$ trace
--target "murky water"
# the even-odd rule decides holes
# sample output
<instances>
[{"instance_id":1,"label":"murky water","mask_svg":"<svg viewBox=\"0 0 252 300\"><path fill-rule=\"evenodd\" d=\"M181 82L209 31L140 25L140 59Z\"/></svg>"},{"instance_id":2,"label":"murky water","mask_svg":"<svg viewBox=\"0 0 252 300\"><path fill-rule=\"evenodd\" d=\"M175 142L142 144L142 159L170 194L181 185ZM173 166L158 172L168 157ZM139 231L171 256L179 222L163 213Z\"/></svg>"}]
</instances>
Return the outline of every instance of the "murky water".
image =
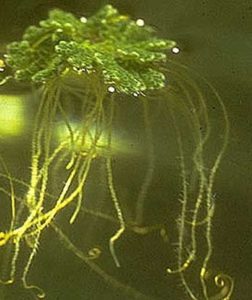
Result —
<instances>
[{"instance_id":1,"label":"murky water","mask_svg":"<svg viewBox=\"0 0 252 300\"><path fill-rule=\"evenodd\" d=\"M126 231L116 243L116 251L121 267L117 269L109 248L109 240L118 227L118 220L108 186L106 158L106 147L100 141L98 157L93 164L85 190L84 203L78 217L73 225L68 224L76 205L69 206L58 215L55 221L58 227L48 226L42 234L36 255L28 275L28 282L44 289L48 300L87 299L190 299L181 286L181 280L177 274L167 274L167 268L176 268L178 254L174 245L178 240L178 231L182 192L176 123L179 125L190 181L186 183L191 189L189 196L193 194L199 178L191 171L195 142L192 130L196 124L192 114L199 115L204 125L203 113L197 110L199 102L188 108L185 99L171 89L172 97L166 96L172 106L156 105L154 97L148 107L149 125L146 126L143 105L134 98L119 97L113 132L114 143L112 147L113 181L127 225ZM173 56L173 62L185 65L197 74L194 78L205 96L210 118L211 135L204 156L206 169L211 168L211 163L219 152L225 136L224 119L220 104L214 98L206 84L202 84L201 75L217 89L226 108L230 126L228 145L215 178L212 199L215 214L212 220L212 243L213 253L209 265L209 300L225 299L211 280L218 273L228 274L234 281L234 291L230 299L250 300L252 296L251 284L252 214L252 153L251 88L252 68L251 64L252 42L249 30L252 24L252 3L245 1L234 3L196 0L186 4L182 1L164 1L111 1L123 13L130 14L134 19L141 18L156 28L160 35L178 41L181 53ZM32 132L39 100L26 85L11 84L0 87L0 153L12 177L24 183L14 182L15 195L20 198L27 192L30 174ZM26 27L46 18L48 10L58 7L81 16L91 16L105 1L45 1L2 1L0 13L0 50L3 55L6 43L20 38ZM186 275L198 298L203 300L198 275L202 261L197 261L206 251L204 234L200 230L196 240L200 248L194 261L194 266ZM11 285L1 285L0 299L34 299L35 289L24 289L20 279ZM0 232L7 231L11 220L10 198L1 193ZM64 169L60 163L55 169L48 187L56 195L66 177ZM1 251L1 266L2 280L6 280L10 271L9 259L12 255L13 247L7 247ZM29 254L28 244L34 241L21 241L21 250L15 278L20 278ZM64 139L65 131L59 119L54 125L54 141ZM138 218L142 221L136 222L137 210L136 200L141 198L141 186L145 201ZM186 246L190 244L190 224L186 224L183 236ZM67 108L72 116L78 115L78 102ZM69 244L60 229L82 253L69 248ZM9 181L1 177L0 186L9 190ZM78 127L79 117L72 117L71 123ZM207 127L199 129L204 136ZM193 201L187 210L195 208ZM168 68L178 71L171 63ZM53 196L47 206L55 202ZM198 216L204 219L204 210ZM81 149L85 156L87 149ZM2 163L1 172L6 167ZM210 295L219 295L216 299ZM145 181L148 188L143 188ZM176 122L172 119L175 113ZM151 157L154 152L154 163ZM190 249L182 250L190 253Z\"/></svg>"}]
</instances>

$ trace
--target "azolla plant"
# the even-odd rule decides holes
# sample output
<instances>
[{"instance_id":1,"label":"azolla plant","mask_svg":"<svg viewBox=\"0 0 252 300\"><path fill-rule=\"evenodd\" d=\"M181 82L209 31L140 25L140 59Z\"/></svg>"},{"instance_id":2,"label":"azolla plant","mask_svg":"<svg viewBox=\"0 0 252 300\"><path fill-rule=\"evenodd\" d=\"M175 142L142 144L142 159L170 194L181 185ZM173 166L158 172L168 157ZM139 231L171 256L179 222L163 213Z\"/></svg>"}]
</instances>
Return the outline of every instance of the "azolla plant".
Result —
<instances>
[{"instance_id":1,"label":"azolla plant","mask_svg":"<svg viewBox=\"0 0 252 300\"><path fill-rule=\"evenodd\" d=\"M6 54L1 61L2 84L9 80L29 83L37 100L36 114L33 126L32 149L30 181L27 186L28 191L21 199L15 196L14 189L2 191L10 195L12 220L9 229L0 231L0 247L12 245L14 249L10 265L10 278L2 283L12 283L16 277L16 268L23 240L31 251L23 270L22 281L26 289L37 290L37 296L42 298L46 295L40 288L27 283L27 275L37 251L41 235L49 225L53 227L66 247L80 257L80 252L56 225L55 220L67 207L74 208L68 222L72 225L84 207L89 184L95 185L96 179L92 172L99 165L103 165L108 198L113 205L115 216L112 220L117 227L109 240L109 249L116 266L120 268L120 256L114 248L126 230L133 230L137 233L149 232L154 227L164 235L168 223L173 223L171 248L176 240L174 256L167 258L167 277L178 274L189 299L230 299L233 287L232 278L221 273L213 277L216 287L221 289L214 297L207 283L208 265L213 251L211 230L215 206L215 200L213 187L216 173L227 143L228 131L228 121L224 105L215 90L201 78L203 89L207 88L207 97L185 67L167 58L178 50L174 41L157 38L153 29L145 25L143 20L134 21L127 16L121 15L110 5L106 5L92 17L78 19L74 15L56 9L51 11L48 19L40 22L38 26L31 26L25 31L22 40L8 45ZM134 179L120 180L121 173L113 166L113 159L121 154L130 164L133 144L138 144L138 159L132 170ZM168 212L156 226L149 221L146 212L149 204L153 205L164 201ZM83 260L114 286L121 288L125 286L109 276L83 256ZM128 137L142 130L142 139L121 143L117 136L120 131L128 131ZM126 196L121 196L123 184L130 192L129 199L133 217L126 216L123 209ZM176 183L175 194L179 201L168 195L171 179ZM209 107L213 108L219 119L214 126ZM126 286L125 290L137 299L140 293ZM9 175L2 174L12 185L19 182ZM174 167L163 171L161 159ZM176 217L168 215L173 206L178 212ZM158 177L163 185L162 191L157 192ZM92 256L99 256L99 249L93 249ZM54 185L55 174L61 179Z\"/></svg>"}]
</instances>

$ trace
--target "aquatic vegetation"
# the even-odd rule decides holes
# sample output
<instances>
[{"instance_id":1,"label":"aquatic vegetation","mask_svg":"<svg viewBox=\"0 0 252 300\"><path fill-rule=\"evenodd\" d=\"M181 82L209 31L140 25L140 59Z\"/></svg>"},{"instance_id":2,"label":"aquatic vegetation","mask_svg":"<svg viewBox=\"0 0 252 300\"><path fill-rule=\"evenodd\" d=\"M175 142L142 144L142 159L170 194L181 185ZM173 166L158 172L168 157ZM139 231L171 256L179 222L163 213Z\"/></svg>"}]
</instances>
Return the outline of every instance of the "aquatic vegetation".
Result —
<instances>
[{"instance_id":1,"label":"aquatic vegetation","mask_svg":"<svg viewBox=\"0 0 252 300\"><path fill-rule=\"evenodd\" d=\"M207 99L190 71L168 58L167 50L175 49L175 41L157 38L153 29L140 20L135 21L121 14L110 5L106 5L92 17L79 19L71 14L56 9L49 12L49 18L26 30L21 41L11 43L7 47L7 53L1 61L1 85L10 79L28 83L32 87L37 107L33 128L30 184L13 179L3 162L5 174L0 175L10 182L10 193L5 189L0 190L11 198L11 227L0 232L0 248L12 244L15 250L11 261L10 279L1 283L11 283L15 280L17 261L24 240L30 251L21 279L25 288L35 290L39 298L45 298L45 292L38 287L27 283L27 276L38 248L41 235L48 226L52 227L66 247L114 286L121 288L125 287L89 261L100 256L100 250L94 247L87 257L76 248L70 240L55 223L56 217L68 207L75 206L68 223L73 224L81 212L86 209L85 200L90 185L95 184L95 177L91 174L102 165L108 194L117 216L109 219L118 227L109 239L109 249L116 266L121 267L120 259L116 249L116 244L126 230L131 230L139 234L159 230L165 240L166 233L165 221L149 225L146 216L146 207L151 198L156 197L156 203L168 195L167 190L157 195L151 191L155 188L157 168L162 158L173 166L173 174L159 174L163 184L168 186L169 177L173 177L180 200L168 199L166 207L174 207L180 212L174 221L172 232L176 237L177 266L173 267L174 259L169 259L168 275L178 274L190 299L229 299L234 285L229 275L216 274L216 286L221 288L221 293L212 297L205 279L213 249L211 229L215 207L214 186L215 176L227 144L229 127L225 108L219 96L210 84L199 78L203 89L208 88ZM122 206L120 187L125 180L120 181L113 159L119 156L125 156L129 163L134 153L145 158L139 158L134 167L140 175L132 184L126 183L128 189L132 189L133 206L132 219L126 219ZM120 129L127 130L131 134L143 132L143 141L137 137L128 140L120 139ZM28 192L20 199L15 196L14 184L27 186ZM214 127L209 104L219 118ZM138 292L126 286L124 290L138 297ZM215 135L217 127L222 129L222 135ZM129 145L137 144L135 153ZM60 174L60 179L55 183L55 174ZM227 281L232 283L227 291Z\"/></svg>"}]
</instances>

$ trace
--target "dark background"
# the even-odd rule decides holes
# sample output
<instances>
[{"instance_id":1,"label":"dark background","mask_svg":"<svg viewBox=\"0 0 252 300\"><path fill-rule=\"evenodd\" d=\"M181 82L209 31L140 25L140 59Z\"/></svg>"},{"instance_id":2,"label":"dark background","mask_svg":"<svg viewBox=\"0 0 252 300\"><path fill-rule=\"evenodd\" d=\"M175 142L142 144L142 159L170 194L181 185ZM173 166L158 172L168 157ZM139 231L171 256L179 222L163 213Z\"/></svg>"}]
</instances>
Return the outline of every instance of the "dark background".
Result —
<instances>
[{"instance_id":1,"label":"dark background","mask_svg":"<svg viewBox=\"0 0 252 300\"><path fill-rule=\"evenodd\" d=\"M177 59L207 78L216 88L220 94L226 106L231 124L231 134L229 146L219 173L216 187L221 197L217 204L214 230L218 254L216 260L235 281L235 290L232 300L248 300L252 298L252 184L252 96L252 1L246 0L225 0L219 1L215 0L207 1L193 0L189 1L181 0L168 1L162 0L141 0L127 1L110 1L123 13L129 14L134 18L143 18L147 23L156 27L161 36L170 38L177 41L182 51ZM73 12L79 15L89 16L103 4L109 1L82 1L78 0L62 1L0 0L0 49L4 49L5 44L21 37L23 31L28 25L35 24L41 19L46 18L48 10L57 7ZM82 298L62 292L58 298L47 298L51 299L112 299L120 299L105 284L87 271L89 278L89 293ZM67 255L61 270L71 268ZM167 295L163 297L159 295L161 299L170 299ZM42 246L42 251L48 251ZM69 279L76 284L75 279ZM52 258L56 253L51 253Z\"/></svg>"}]
</instances>

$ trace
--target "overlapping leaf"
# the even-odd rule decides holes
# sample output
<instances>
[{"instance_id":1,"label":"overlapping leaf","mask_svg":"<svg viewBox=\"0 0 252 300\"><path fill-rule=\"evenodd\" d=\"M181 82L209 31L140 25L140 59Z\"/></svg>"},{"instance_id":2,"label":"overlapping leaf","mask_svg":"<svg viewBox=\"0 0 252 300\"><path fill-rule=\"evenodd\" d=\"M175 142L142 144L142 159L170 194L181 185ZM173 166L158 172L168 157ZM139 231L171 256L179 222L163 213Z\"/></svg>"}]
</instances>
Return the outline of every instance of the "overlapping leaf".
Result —
<instances>
[{"instance_id":1,"label":"overlapping leaf","mask_svg":"<svg viewBox=\"0 0 252 300\"><path fill-rule=\"evenodd\" d=\"M95 72L105 84L113 86L116 90L127 94L144 92L144 91L163 87L165 83L165 78L160 68L166 60L165 50L172 48L176 43L172 41L156 38L154 30L148 26L140 26L127 16L120 15L118 11L110 5L106 5L93 16L84 22L69 13L58 10L54 10L49 13L49 18L40 22L38 26L32 26L27 29L21 41L12 43L7 48L7 64L12 68L14 77L18 80L25 80L31 82L44 83L56 77L63 76L69 72L86 73Z\"/></svg>"}]
</instances>

